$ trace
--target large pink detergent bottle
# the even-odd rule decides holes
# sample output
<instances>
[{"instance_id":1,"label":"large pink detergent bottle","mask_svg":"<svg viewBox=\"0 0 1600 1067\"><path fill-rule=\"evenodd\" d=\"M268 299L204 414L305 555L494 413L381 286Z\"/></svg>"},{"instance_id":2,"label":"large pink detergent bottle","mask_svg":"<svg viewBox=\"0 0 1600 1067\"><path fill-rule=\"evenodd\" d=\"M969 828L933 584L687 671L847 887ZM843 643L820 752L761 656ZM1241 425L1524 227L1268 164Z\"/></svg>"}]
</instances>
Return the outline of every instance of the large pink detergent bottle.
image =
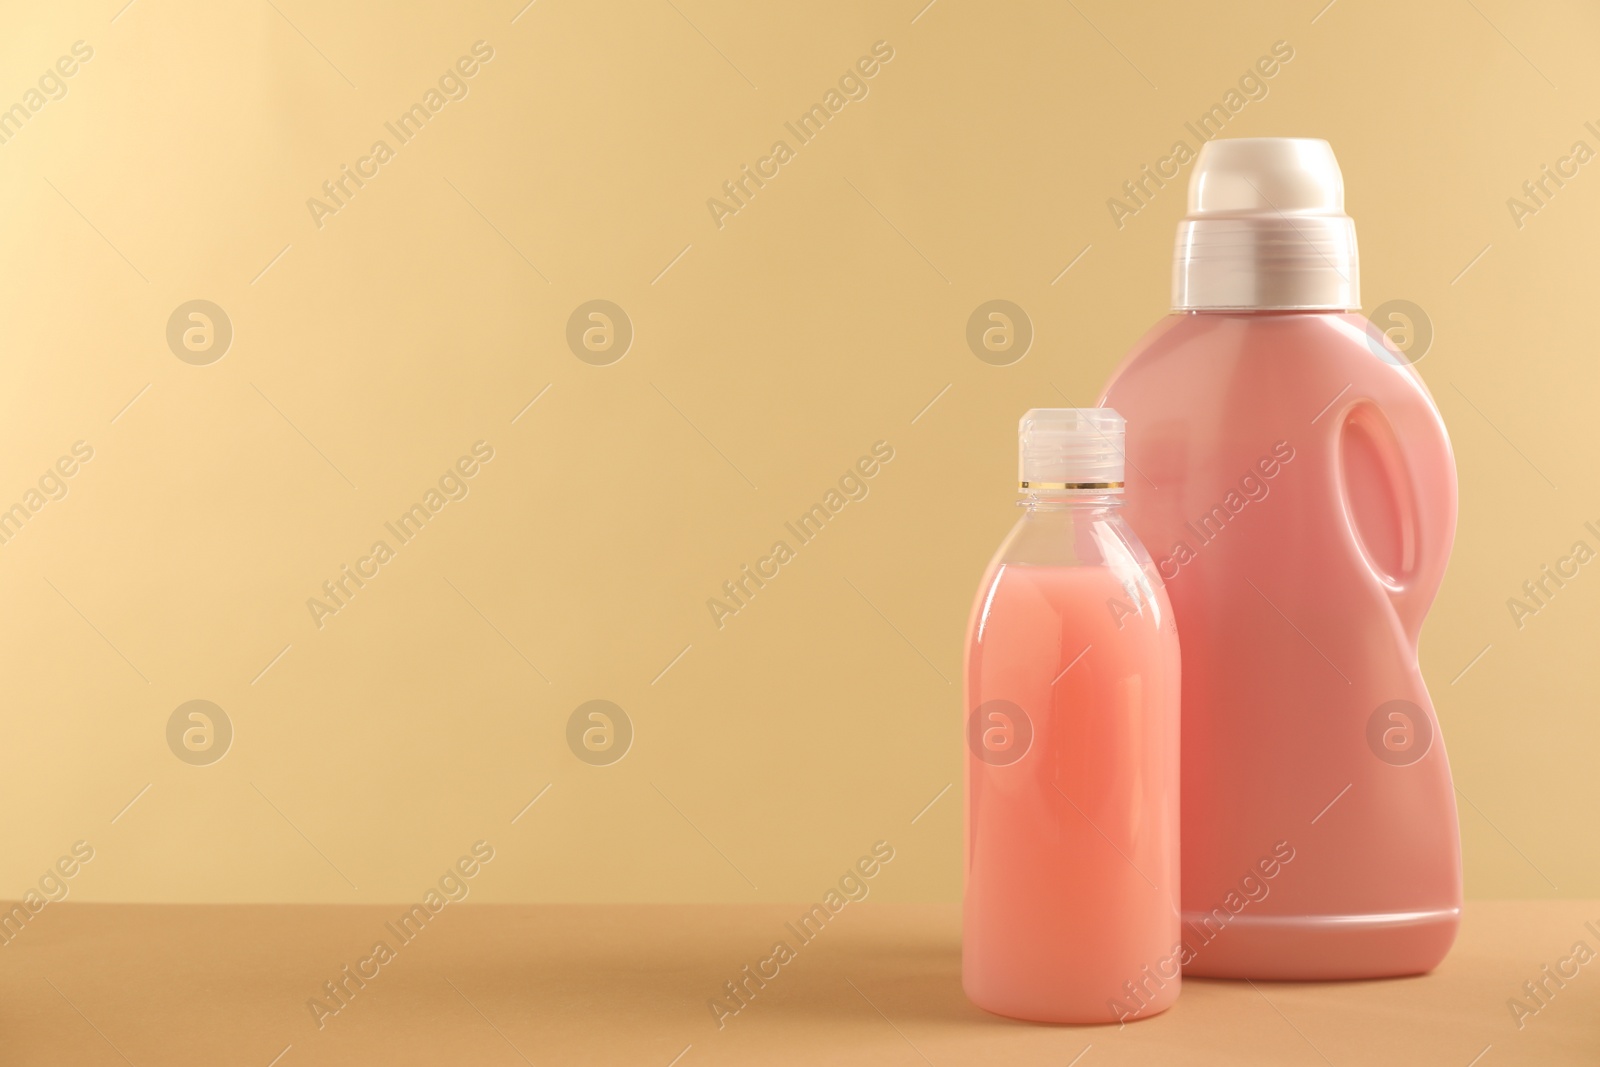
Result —
<instances>
[{"instance_id":1,"label":"large pink detergent bottle","mask_svg":"<svg viewBox=\"0 0 1600 1067\"><path fill-rule=\"evenodd\" d=\"M1457 815L1444 745L1417 662L1418 633L1444 573L1456 523L1457 493L1453 456L1441 417L1423 381L1389 340L1360 314L1354 223L1343 213L1343 179L1329 144L1322 140L1265 138L1210 141L1199 152L1177 241L1172 313L1143 338L1116 371L1101 401L1127 418L1127 519L1156 561L1182 635L1182 904L1187 975L1273 979L1367 978L1427 972L1442 960L1457 933L1462 895Z\"/></svg>"}]
</instances>

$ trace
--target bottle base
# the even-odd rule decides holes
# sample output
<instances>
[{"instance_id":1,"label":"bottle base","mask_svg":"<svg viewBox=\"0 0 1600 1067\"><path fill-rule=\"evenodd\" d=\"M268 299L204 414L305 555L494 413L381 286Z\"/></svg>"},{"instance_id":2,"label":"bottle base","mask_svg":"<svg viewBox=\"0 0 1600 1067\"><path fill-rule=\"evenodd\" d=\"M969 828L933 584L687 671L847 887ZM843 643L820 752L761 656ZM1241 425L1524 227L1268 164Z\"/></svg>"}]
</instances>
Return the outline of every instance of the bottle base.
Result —
<instances>
[{"instance_id":1,"label":"bottle base","mask_svg":"<svg viewBox=\"0 0 1600 1067\"><path fill-rule=\"evenodd\" d=\"M1090 1004L1073 997L1075 1003L1067 1004L1031 989L1022 995L1007 995L998 989L976 991L964 975L963 988L969 1000L979 1008L994 1015L1026 1022L1055 1025L1118 1026L1147 1019L1166 1011L1177 1000L1182 978L1167 980L1159 990L1146 990L1146 996L1135 999L1121 991L1101 1002ZM1114 1003L1121 1007L1122 1015L1112 1009Z\"/></svg>"},{"instance_id":2,"label":"bottle base","mask_svg":"<svg viewBox=\"0 0 1600 1067\"><path fill-rule=\"evenodd\" d=\"M1184 914L1185 939L1195 956L1182 970L1186 977L1305 981L1371 979L1423 974L1435 968L1449 951L1459 929L1460 911L1460 907L1384 914L1289 916L1234 915L1219 929L1213 912Z\"/></svg>"}]
</instances>

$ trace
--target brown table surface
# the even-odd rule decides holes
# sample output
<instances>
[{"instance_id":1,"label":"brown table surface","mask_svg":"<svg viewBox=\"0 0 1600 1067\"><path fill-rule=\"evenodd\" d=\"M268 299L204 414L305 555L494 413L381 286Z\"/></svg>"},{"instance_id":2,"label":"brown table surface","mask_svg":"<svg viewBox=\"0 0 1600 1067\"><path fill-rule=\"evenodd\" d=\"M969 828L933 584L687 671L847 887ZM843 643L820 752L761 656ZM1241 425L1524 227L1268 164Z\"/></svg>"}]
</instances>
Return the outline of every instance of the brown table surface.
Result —
<instances>
[{"instance_id":1,"label":"brown table surface","mask_svg":"<svg viewBox=\"0 0 1600 1067\"><path fill-rule=\"evenodd\" d=\"M1584 942L1600 952L1600 901L1480 902L1469 904L1461 938L1444 964L1431 976L1372 982L1294 984L1188 980L1174 1009L1124 1028L1029 1025L990 1016L966 1002L959 982L959 909L952 905L894 905L868 901L849 905L720 1030L707 1004L745 966L763 959L803 909L800 905L448 905L407 944L386 927L405 906L119 905L66 902L45 907L0 949L0 1063L7 1067L39 1064L294 1067L313 1064L634 1064L657 1067L727 1064L1193 1064L1600 1065L1600 959L1587 963L1520 1026L1506 1003ZM306 1002L383 940L396 952L321 1028Z\"/></svg>"}]
</instances>

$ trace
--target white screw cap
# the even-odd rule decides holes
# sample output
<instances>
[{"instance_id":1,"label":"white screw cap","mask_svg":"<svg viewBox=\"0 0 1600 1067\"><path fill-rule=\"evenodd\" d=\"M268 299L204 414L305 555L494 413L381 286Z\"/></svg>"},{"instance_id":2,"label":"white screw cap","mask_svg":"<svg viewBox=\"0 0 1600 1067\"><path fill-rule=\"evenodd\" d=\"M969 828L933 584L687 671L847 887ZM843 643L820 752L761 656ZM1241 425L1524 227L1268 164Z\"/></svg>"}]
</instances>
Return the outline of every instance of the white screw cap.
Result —
<instances>
[{"instance_id":1,"label":"white screw cap","mask_svg":"<svg viewBox=\"0 0 1600 1067\"><path fill-rule=\"evenodd\" d=\"M1019 422L1019 482L1023 492L1044 490L1106 492L1123 491L1125 419L1111 408L1081 409L1030 409Z\"/></svg>"},{"instance_id":2,"label":"white screw cap","mask_svg":"<svg viewBox=\"0 0 1600 1067\"><path fill-rule=\"evenodd\" d=\"M1174 309L1304 309L1347 310L1359 307L1359 268L1354 223L1344 212L1344 183L1331 146L1325 140L1300 138L1239 138L1208 141L1201 148L1189 180L1188 213L1178 229L1173 276Z\"/></svg>"}]
</instances>

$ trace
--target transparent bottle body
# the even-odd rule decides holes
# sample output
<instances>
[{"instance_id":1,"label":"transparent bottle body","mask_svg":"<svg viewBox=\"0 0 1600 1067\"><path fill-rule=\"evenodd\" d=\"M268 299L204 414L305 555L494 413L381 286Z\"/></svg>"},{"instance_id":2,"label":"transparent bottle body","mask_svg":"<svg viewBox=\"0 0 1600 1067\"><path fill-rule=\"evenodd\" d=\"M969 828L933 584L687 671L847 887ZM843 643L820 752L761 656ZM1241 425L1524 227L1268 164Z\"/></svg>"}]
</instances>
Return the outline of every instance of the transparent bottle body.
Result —
<instances>
[{"instance_id":1,"label":"transparent bottle body","mask_svg":"<svg viewBox=\"0 0 1600 1067\"><path fill-rule=\"evenodd\" d=\"M1171 1006L1180 986L1178 639L1169 603L1147 554L1121 516L1117 496L1062 496L1032 498L984 574L969 623L966 663L966 813L963 984L976 1004L999 1014L1041 1021L1095 1023L1147 1017Z\"/></svg>"}]
</instances>

